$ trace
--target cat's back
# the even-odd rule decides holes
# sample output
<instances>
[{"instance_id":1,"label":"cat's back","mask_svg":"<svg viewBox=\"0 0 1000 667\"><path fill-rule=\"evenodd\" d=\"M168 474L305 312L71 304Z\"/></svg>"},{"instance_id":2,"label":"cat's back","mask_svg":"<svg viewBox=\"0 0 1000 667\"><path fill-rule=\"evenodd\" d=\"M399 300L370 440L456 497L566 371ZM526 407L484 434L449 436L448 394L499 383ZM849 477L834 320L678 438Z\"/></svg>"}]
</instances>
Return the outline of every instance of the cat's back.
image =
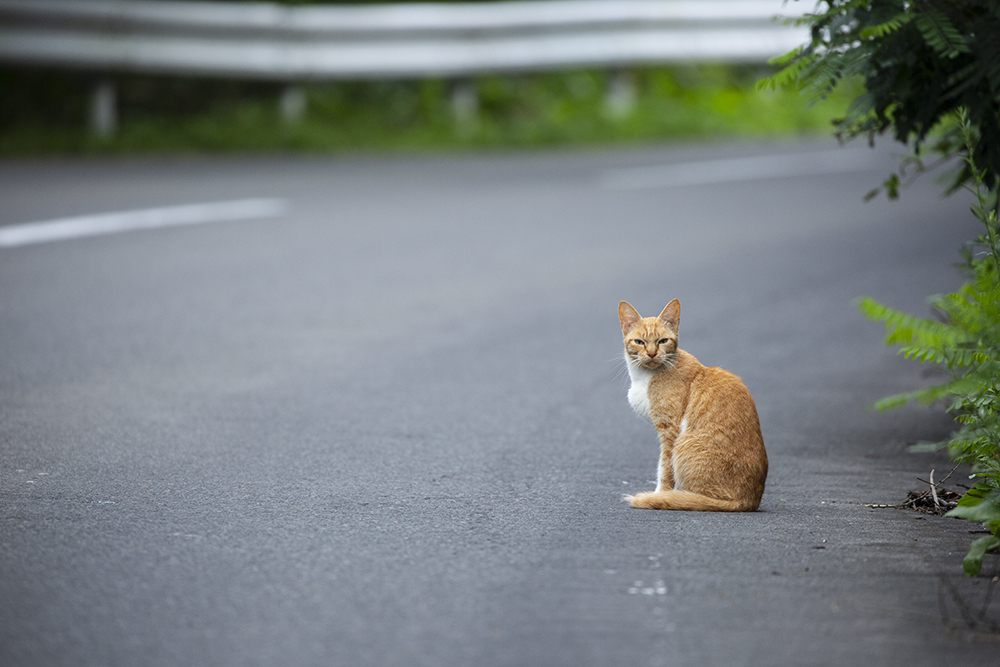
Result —
<instances>
[{"instance_id":1,"label":"cat's back","mask_svg":"<svg viewBox=\"0 0 1000 667\"><path fill-rule=\"evenodd\" d=\"M692 398L697 395L707 400L726 397L733 399L746 399L752 404L753 400L749 391L742 379L735 374L721 367L715 367L701 366L698 373L692 379L691 386Z\"/></svg>"},{"instance_id":2,"label":"cat's back","mask_svg":"<svg viewBox=\"0 0 1000 667\"><path fill-rule=\"evenodd\" d=\"M730 413L734 416L752 416L755 423L757 419L757 407L749 390L741 378L737 375L717 366L702 366L702 370L691 383L691 407L714 411L723 414Z\"/></svg>"},{"instance_id":3,"label":"cat's back","mask_svg":"<svg viewBox=\"0 0 1000 667\"><path fill-rule=\"evenodd\" d=\"M739 376L720 367L702 367L691 381L686 416L691 425L707 431L714 431L727 434L744 443L763 446L763 442L755 403L747 386Z\"/></svg>"},{"instance_id":4,"label":"cat's back","mask_svg":"<svg viewBox=\"0 0 1000 667\"><path fill-rule=\"evenodd\" d=\"M703 366L694 356L680 350L674 365L655 376L650 383L649 394L654 413L662 412L656 408L660 406L667 420L684 418L688 427L709 426L731 432L735 430L747 435L755 432L757 438L761 438L758 415L752 395L740 377L720 367Z\"/></svg>"}]
</instances>

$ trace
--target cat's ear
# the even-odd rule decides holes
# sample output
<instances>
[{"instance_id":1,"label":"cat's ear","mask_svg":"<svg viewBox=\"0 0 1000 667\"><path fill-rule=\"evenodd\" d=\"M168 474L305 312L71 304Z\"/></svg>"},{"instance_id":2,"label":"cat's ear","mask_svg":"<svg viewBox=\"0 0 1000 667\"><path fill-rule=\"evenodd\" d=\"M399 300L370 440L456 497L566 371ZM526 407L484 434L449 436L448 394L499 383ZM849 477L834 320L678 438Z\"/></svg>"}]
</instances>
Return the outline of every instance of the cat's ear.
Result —
<instances>
[{"instance_id":1,"label":"cat's ear","mask_svg":"<svg viewBox=\"0 0 1000 667\"><path fill-rule=\"evenodd\" d=\"M680 312L680 305L679 300L676 298L669 302L662 312L660 313L659 318L666 326L676 333L678 331Z\"/></svg>"},{"instance_id":2,"label":"cat's ear","mask_svg":"<svg viewBox=\"0 0 1000 667\"><path fill-rule=\"evenodd\" d=\"M634 307L626 301L621 301L618 308L620 321L623 335L627 334L641 319L641 317Z\"/></svg>"}]
</instances>

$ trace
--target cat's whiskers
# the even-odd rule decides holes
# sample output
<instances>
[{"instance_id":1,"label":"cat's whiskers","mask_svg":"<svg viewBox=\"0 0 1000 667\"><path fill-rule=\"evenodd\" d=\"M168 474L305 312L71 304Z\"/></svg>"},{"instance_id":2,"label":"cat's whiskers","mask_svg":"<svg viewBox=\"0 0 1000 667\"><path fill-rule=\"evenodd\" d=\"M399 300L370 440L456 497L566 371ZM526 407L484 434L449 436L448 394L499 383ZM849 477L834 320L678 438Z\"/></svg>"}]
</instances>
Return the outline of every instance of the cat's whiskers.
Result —
<instances>
[{"instance_id":1,"label":"cat's whiskers","mask_svg":"<svg viewBox=\"0 0 1000 667\"><path fill-rule=\"evenodd\" d=\"M621 381L630 380L629 368L630 364L627 359L623 364L623 355L619 355L607 361L618 364L618 367L614 379L617 381Z\"/></svg>"},{"instance_id":2,"label":"cat's whiskers","mask_svg":"<svg viewBox=\"0 0 1000 667\"><path fill-rule=\"evenodd\" d=\"M677 366L677 356L676 352L664 356L663 366L667 366L673 370L676 370Z\"/></svg>"}]
</instances>

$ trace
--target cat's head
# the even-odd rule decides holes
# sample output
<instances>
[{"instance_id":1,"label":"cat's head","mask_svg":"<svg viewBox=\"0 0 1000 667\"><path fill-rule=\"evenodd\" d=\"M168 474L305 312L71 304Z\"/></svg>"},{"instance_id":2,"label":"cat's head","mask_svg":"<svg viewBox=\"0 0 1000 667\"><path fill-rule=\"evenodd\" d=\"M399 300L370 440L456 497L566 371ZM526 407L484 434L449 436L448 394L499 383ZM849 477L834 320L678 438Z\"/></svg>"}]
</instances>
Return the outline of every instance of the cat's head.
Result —
<instances>
[{"instance_id":1,"label":"cat's head","mask_svg":"<svg viewBox=\"0 0 1000 667\"><path fill-rule=\"evenodd\" d=\"M626 357L630 365L653 370L673 362L677 352L680 305L678 299L673 299L657 317L642 317L626 300L619 303L619 316L623 335Z\"/></svg>"}]
</instances>

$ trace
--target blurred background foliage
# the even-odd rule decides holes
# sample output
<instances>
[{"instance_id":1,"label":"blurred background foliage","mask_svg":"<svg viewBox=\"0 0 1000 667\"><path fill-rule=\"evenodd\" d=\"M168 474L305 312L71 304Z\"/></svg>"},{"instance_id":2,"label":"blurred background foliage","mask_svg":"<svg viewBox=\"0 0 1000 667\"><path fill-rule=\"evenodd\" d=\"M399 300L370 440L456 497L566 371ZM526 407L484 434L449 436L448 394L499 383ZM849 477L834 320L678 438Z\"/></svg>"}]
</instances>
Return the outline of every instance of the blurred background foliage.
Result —
<instances>
[{"instance_id":1,"label":"blurred background foliage","mask_svg":"<svg viewBox=\"0 0 1000 667\"><path fill-rule=\"evenodd\" d=\"M93 73L0 67L0 155L209 151L341 150L511 147L734 137L775 137L831 132L830 118L839 115L859 90L843 85L828 99L807 106L794 90L758 91L754 83L776 70L767 66L716 65L645 67L621 72L591 70L484 76L471 81L478 100L471 118L456 118L452 96L454 82L443 80L391 80L304 83L305 113L293 123L283 119L278 103L286 85L278 83L138 75L115 75L118 127L112 136L101 137L89 130L88 117L97 75ZM625 105L610 103L609 90L626 81ZM323 4L378 4L385 0L353 0ZM287 5L322 4L306 0L276 0Z\"/></svg>"},{"instance_id":2,"label":"blurred background foliage","mask_svg":"<svg viewBox=\"0 0 1000 667\"><path fill-rule=\"evenodd\" d=\"M88 131L88 109L96 77L87 74L24 69L0 69L0 155L106 152L276 150L417 149L448 147L527 146L719 137L774 137L831 131L830 119L842 111L855 92L845 85L832 98L807 106L795 91L756 91L755 83L768 69L722 65L643 68L619 74L598 70L481 77L471 82L478 94L478 112L472 122L458 122L452 110L452 83L444 80L358 81L305 84L306 110L300 121L284 122L277 103L284 86L274 83L129 75L117 76L119 129L112 137L100 138ZM608 91L614 76L629 78L634 96L626 111L609 108Z\"/></svg>"}]
</instances>

